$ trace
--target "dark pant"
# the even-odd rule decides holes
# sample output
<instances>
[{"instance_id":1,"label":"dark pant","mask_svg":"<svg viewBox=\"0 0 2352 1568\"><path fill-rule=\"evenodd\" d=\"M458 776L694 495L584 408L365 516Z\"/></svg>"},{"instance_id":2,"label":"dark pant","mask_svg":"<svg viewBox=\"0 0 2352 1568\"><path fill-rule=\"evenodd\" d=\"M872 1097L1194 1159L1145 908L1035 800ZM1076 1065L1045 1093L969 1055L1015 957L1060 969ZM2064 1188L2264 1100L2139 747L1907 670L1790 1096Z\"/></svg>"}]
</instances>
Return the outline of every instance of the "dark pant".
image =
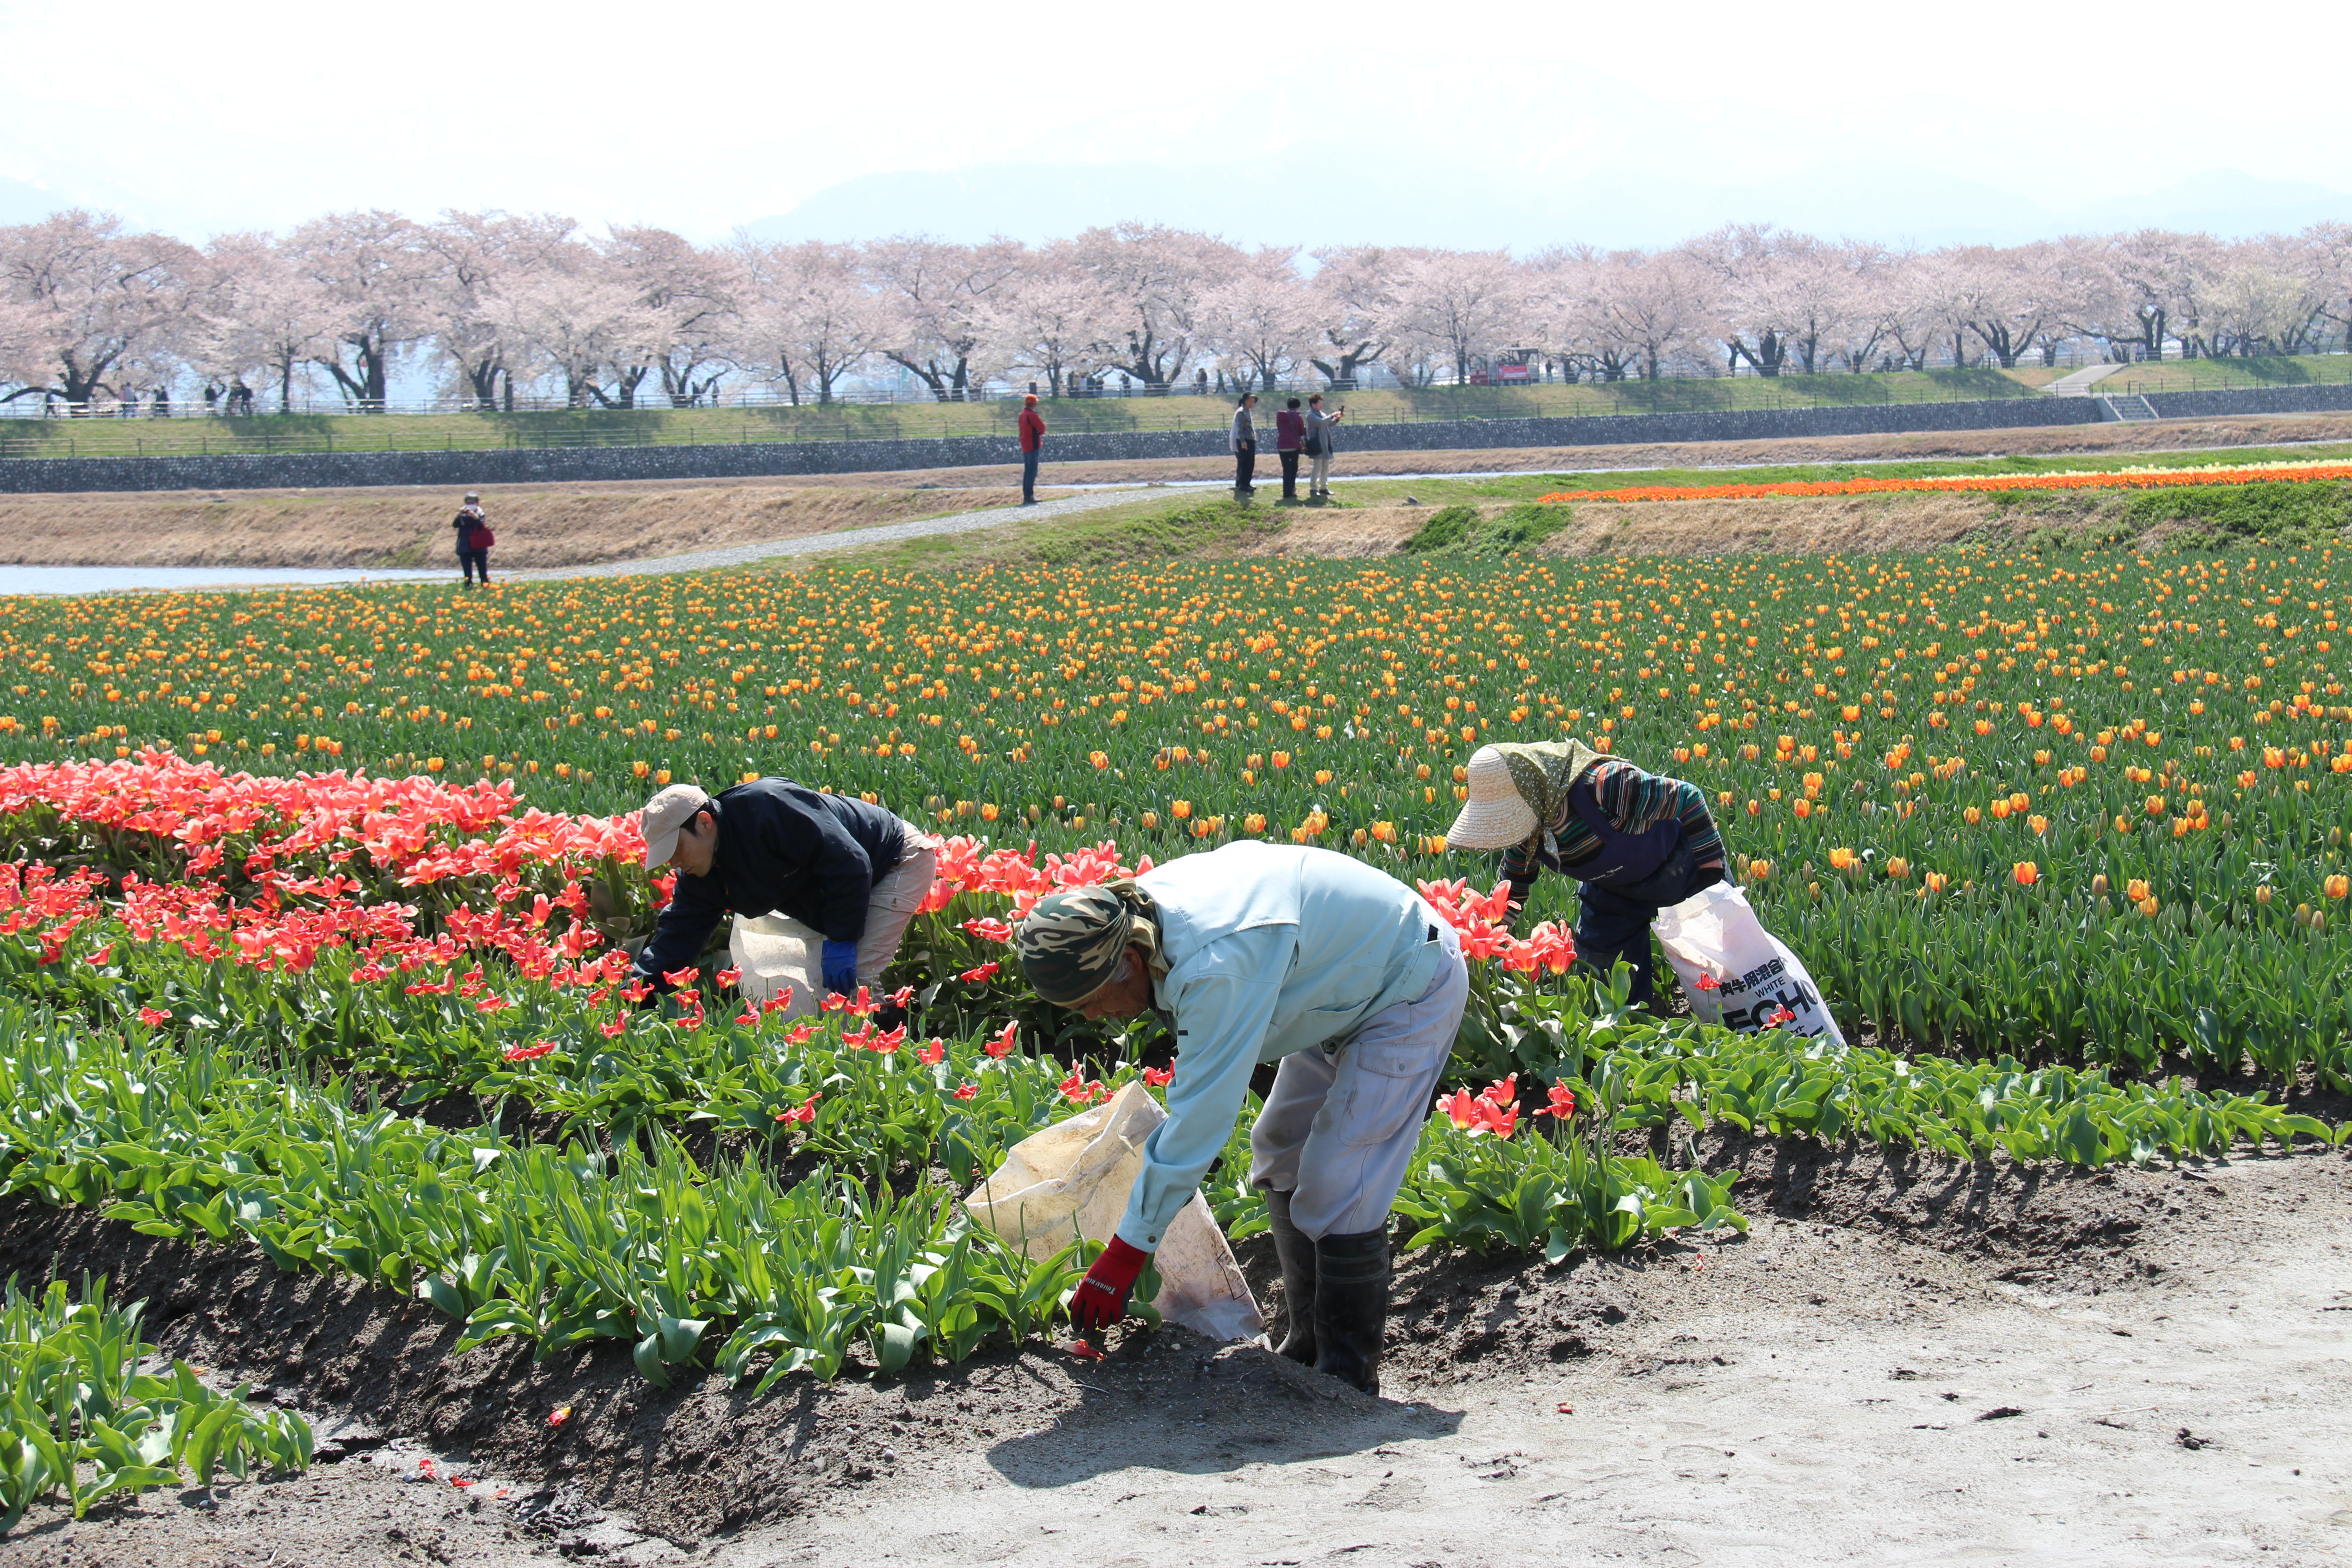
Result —
<instances>
[{"instance_id":1,"label":"dark pant","mask_svg":"<svg viewBox=\"0 0 2352 1568\"><path fill-rule=\"evenodd\" d=\"M1032 449L1023 452L1023 471L1022 485L1024 502L1034 501L1034 491L1041 455L1039 450Z\"/></svg>"},{"instance_id":2,"label":"dark pant","mask_svg":"<svg viewBox=\"0 0 2352 1568\"><path fill-rule=\"evenodd\" d=\"M488 564L488 550L461 548L457 552L467 584L471 586L478 571L481 584L488 585L489 582Z\"/></svg>"},{"instance_id":3,"label":"dark pant","mask_svg":"<svg viewBox=\"0 0 2352 1568\"><path fill-rule=\"evenodd\" d=\"M1253 482L1256 452L1253 446L1237 451L1234 455L1236 469L1235 487L1237 491L1246 490L1254 488Z\"/></svg>"},{"instance_id":4,"label":"dark pant","mask_svg":"<svg viewBox=\"0 0 2352 1568\"><path fill-rule=\"evenodd\" d=\"M1278 455L1282 474L1282 500L1296 500L1296 482L1299 467L1300 454L1297 449L1280 449Z\"/></svg>"},{"instance_id":5,"label":"dark pant","mask_svg":"<svg viewBox=\"0 0 2352 1568\"><path fill-rule=\"evenodd\" d=\"M1633 968L1631 999L1636 1005L1647 1005L1653 994L1653 958L1650 925L1661 909L1681 902L1725 878L1721 866L1698 867L1687 842L1678 845L1657 871L1641 881L1612 888L1580 882L1579 914L1573 929L1578 961L1605 978L1617 960L1622 957Z\"/></svg>"}]
</instances>

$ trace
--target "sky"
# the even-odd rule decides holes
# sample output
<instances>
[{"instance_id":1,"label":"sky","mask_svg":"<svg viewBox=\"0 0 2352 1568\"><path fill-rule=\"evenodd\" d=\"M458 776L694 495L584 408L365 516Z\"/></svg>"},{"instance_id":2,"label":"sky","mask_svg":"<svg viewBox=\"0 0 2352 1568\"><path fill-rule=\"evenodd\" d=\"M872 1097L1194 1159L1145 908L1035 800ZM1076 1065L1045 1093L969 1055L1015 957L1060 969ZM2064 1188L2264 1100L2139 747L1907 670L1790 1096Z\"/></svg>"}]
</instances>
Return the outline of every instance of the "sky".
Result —
<instances>
[{"instance_id":1,"label":"sky","mask_svg":"<svg viewBox=\"0 0 2352 1568\"><path fill-rule=\"evenodd\" d=\"M2177 218L2256 228L2352 213L2352 118L2330 91L2206 90L2188 55L2216 26L2209 7L1986 0L1965 8L1825 3L1601 5L1558 0L1186 8L1024 0L1019 5L697 3L665 8L410 0L394 8L253 0L215 5L0 2L0 222L81 203L194 239L356 207L558 211L589 223L652 222L707 242L739 229L854 240L902 230L1043 239L1109 216L1186 223L1251 243L1660 244L1734 218L1892 241L2001 238ZM2344 30L2315 5L2241 0L2229 12L2234 37L2321 41Z\"/></svg>"}]
</instances>

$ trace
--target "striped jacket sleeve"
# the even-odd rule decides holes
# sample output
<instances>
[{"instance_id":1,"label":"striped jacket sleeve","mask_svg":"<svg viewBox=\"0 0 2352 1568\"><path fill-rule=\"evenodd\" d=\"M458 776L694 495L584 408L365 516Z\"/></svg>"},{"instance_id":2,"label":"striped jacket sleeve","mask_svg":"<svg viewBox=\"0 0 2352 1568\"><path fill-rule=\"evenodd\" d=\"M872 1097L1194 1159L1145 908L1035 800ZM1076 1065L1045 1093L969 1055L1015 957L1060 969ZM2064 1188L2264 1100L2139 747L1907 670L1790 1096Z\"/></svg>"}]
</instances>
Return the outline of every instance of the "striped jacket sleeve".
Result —
<instances>
[{"instance_id":1,"label":"striped jacket sleeve","mask_svg":"<svg viewBox=\"0 0 2352 1568\"><path fill-rule=\"evenodd\" d=\"M1721 838L1700 786L1691 782L1646 772L1621 759L1598 763L1590 776L1601 812L1619 831L1642 834L1670 816L1680 821L1684 839L1693 849L1697 866L1722 865L1725 857Z\"/></svg>"}]
</instances>

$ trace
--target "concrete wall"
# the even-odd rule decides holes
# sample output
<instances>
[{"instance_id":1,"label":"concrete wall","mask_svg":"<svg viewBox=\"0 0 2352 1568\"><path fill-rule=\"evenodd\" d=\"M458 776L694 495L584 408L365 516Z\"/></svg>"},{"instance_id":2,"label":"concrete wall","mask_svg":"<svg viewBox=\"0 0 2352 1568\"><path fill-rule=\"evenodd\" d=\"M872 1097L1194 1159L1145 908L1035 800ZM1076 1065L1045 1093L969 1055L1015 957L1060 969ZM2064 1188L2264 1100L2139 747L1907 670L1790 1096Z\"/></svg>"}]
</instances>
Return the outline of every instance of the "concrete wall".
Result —
<instances>
[{"instance_id":1,"label":"concrete wall","mask_svg":"<svg viewBox=\"0 0 2352 1568\"><path fill-rule=\"evenodd\" d=\"M0 493L415 486L457 489L530 482L750 478L1011 465L1018 460L1010 437L453 451L0 459ZM1342 427L1341 467L1349 451L1425 451L1745 440L1863 434L2058 426L2100 421L2105 413L2095 398L2019 398L1960 402L1849 405L1792 409L1427 422ZM1226 447L1222 431L1189 430L1076 434L1048 437L1048 461L1115 460L1220 456ZM2221 409L2200 405L2184 414L2277 412L2267 405ZM2189 399L2268 397L2273 394L2182 394ZM2352 392L2346 388L2309 388L2284 394ZM2153 399L2165 413L2180 397Z\"/></svg>"},{"instance_id":2,"label":"concrete wall","mask_svg":"<svg viewBox=\"0 0 2352 1568\"><path fill-rule=\"evenodd\" d=\"M2146 400L2164 418L2208 417L2238 415L2307 413L2352 410L2352 383L2303 386L2286 386L2147 395Z\"/></svg>"}]
</instances>

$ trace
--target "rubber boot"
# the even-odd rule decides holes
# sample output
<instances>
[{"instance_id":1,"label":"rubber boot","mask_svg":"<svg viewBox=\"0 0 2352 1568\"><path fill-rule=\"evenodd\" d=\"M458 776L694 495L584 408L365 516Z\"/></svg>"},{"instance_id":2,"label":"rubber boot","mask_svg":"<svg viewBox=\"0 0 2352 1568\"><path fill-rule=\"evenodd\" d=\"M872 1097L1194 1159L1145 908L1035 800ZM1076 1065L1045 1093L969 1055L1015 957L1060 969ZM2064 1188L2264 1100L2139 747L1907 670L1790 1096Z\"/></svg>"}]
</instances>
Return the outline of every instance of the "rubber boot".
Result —
<instances>
[{"instance_id":1,"label":"rubber boot","mask_svg":"<svg viewBox=\"0 0 2352 1568\"><path fill-rule=\"evenodd\" d=\"M1391 1253L1386 1226L1370 1232L1323 1237L1316 1243L1317 1285L1314 1316L1317 1348L1316 1369L1374 1395L1379 1390L1378 1373L1389 1307Z\"/></svg>"},{"instance_id":2,"label":"rubber boot","mask_svg":"<svg viewBox=\"0 0 2352 1568\"><path fill-rule=\"evenodd\" d=\"M1278 1354L1307 1365L1316 1364L1317 1357L1315 1321L1318 1279L1317 1244L1293 1225L1290 1210L1292 1194L1267 1189L1265 1193L1271 1232L1281 1271L1287 1334L1276 1348Z\"/></svg>"}]
</instances>

